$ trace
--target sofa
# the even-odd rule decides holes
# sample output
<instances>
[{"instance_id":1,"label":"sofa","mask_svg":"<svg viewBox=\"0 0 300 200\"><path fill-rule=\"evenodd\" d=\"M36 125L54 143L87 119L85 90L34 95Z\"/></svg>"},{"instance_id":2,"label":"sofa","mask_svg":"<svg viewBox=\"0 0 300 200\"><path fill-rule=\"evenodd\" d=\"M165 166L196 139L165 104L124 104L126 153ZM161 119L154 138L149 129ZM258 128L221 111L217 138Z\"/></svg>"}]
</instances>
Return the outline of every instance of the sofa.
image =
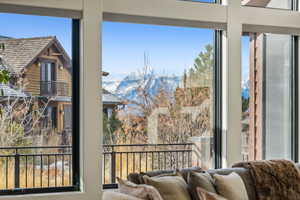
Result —
<instances>
[{"instance_id":1,"label":"sofa","mask_svg":"<svg viewBox=\"0 0 300 200\"><path fill-rule=\"evenodd\" d=\"M245 185L247 192L249 200L256 200L256 194L254 184L251 176L248 169L243 168L228 168L224 169L219 169L207 170L207 172L211 175L217 174L222 175L227 175L233 172L236 172L242 179ZM144 184L142 176L146 175L150 177L157 176L163 174L173 173L173 170L162 170L160 171L155 171L139 173L133 173L129 174L128 179L130 181L136 184ZM180 170L181 173L186 182L188 174L190 171L201 172L201 168L195 167L191 168L188 168ZM296 166L300 171L300 164L296 164Z\"/></svg>"}]
</instances>

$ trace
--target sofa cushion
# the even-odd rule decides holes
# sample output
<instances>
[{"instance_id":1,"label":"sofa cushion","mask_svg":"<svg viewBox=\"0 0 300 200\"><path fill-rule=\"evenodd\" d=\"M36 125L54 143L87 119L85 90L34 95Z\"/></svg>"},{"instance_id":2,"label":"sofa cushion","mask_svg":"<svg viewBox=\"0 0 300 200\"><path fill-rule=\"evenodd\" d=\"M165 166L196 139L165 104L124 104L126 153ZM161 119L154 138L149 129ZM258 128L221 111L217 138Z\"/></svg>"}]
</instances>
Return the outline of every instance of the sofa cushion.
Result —
<instances>
[{"instance_id":1,"label":"sofa cushion","mask_svg":"<svg viewBox=\"0 0 300 200\"><path fill-rule=\"evenodd\" d=\"M143 176L144 181L147 185L151 185L155 187L157 189L164 200L191 200L187 187L187 185L184 179L180 176L172 175L174 176L159 176L151 177L144 175L146 176Z\"/></svg>"},{"instance_id":2,"label":"sofa cushion","mask_svg":"<svg viewBox=\"0 0 300 200\"><path fill-rule=\"evenodd\" d=\"M216 174L214 175L216 188L217 188L217 192L224 197L231 200L248 200L248 197L246 189L243 181L241 178L237 173L233 172L231 174L227 175L220 175Z\"/></svg>"},{"instance_id":3,"label":"sofa cushion","mask_svg":"<svg viewBox=\"0 0 300 200\"><path fill-rule=\"evenodd\" d=\"M228 200L223 197L217 194L209 192L199 187L197 188L196 189L196 194L198 195L198 199L205 200Z\"/></svg>"},{"instance_id":4,"label":"sofa cushion","mask_svg":"<svg viewBox=\"0 0 300 200\"><path fill-rule=\"evenodd\" d=\"M250 174L249 170L242 168L229 168L227 169L220 169L208 170L207 172L211 174L212 176L215 174L224 175L228 175L233 172L236 172L242 179L246 188L249 199L250 200L256 200L256 195L254 183Z\"/></svg>"},{"instance_id":5,"label":"sofa cushion","mask_svg":"<svg viewBox=\"0 0 300 200\"><path fill-rule=\"evenodd\" d=\"M104 191L103 193L102 200L143 200L129 195L120 193L115 191Z\"/></svg>"},{"instance_id":6,"label":"sofa cushion","mask_svg":"<svg viewBox=\"0 0 300 200\"><path fill-rule=\"evenodd\" d=\"M210 174L206 172L200 173L194 172L190 172L188 176L188 188L193 200L203 200L197 196L197 188L199 187L207 191L207 192L216 193L217 193L215 188L213 179Z\"/></svg>"},{"instance_id":7,"label":"sofa cushion","mask_svg":"<svg viewBox=\"0 0 300 200\"><path fill-rule=\"evenodd\" d=\"M145 200L163 200L160 194L157 189L150 185L140 184L138 185L133 183L129 181L123 180L119 178L117 178L119 185L119 192Z\"/></svg>"}]
</instances>

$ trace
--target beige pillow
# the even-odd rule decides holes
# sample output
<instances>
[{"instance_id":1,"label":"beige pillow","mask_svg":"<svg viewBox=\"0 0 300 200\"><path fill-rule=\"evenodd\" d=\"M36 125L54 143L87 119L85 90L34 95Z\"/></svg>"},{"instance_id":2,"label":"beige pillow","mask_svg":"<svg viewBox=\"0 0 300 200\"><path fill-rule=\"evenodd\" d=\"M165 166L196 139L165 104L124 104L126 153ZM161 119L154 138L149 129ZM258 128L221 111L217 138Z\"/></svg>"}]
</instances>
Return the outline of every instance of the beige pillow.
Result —
<instances>
[{"instance_id":1,"label":"beige pillow","mask_svg":"<svg viewBox=\"0 0 300 200\"><path fill-rule=\"evenodd\" d=\"M216 174L214 175L215 181L215 185L218 193L222 196L230 200L248 200L248 197L246 189L243 181L239 175L237 173L233 172L231 174L227 175L220 175Z\"/></svg>"},{"instance_id":2,"label":"beige pillow","mask_svg":"<svg viewBox=\"0 0 300 200\"><path fill-rule=\"evenodd\" d=\"M186 182L185 181L181 176L171 176L153 177L143 176L144 181L147 185L151 185L155 187L159 192L163 199L164 200L191 200L191 198L188 191Z\"/></svg>"},{"instance_id":3,"label":"beige pillow","mask_svg":"<svg viewBox=\"0 0 300 200\"><path fill-rule=\"evenodd\" d=\"M123 180L119 178L117 178L119 185L119 192L145 200L163 200L160 194L157 190L157 189L150 185L146 185L144 184L138 185L133 183L129 181Z\"/></svg>"},{"instance_id":4,"label":"beige pillow","mask_svg":"<svg viewBox=\"0 0 300 200\"><path fill-rule=\"evenodd\" d=\"M193 200L202 200L197 194L197 193L196 189L199 187L207 191L208 192L214 193L216 194L217 192L214 186L214 182L213 179L209 173L205 172L198 173L196 172L190 172L188 176L188 188Z\"/></svg>"},{"instance_id":5,"label":"beige pillow","mask_svg":"<svg viewBox=\"0 0 300 200\"><path fill-rule=\"evenodd\" d=\"M125 194L124 194L117 192L108 191L104 191L103 193L102 200L141 200L141 199Z\"/></svg>"},{"instance_id":6,"label":"beige pillow","mask_svg":"<svg viewBox=\"0 0 300 200\"><path fill-rule=\"evenodd\" d=\"M200 187L197 187L196 190L197 194L199 199L204 200L228 200L219 195L211 192L209 192Z\"/></svg>"}]
</instances>

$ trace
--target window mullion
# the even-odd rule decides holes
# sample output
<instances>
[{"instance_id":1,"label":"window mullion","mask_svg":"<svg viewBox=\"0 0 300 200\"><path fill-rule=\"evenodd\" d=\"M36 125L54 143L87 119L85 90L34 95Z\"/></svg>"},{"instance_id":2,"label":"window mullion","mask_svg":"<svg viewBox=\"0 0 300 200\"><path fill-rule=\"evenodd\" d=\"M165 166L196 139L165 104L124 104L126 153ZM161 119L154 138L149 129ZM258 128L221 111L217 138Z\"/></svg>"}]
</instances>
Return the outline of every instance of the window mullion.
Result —
<instances>
[{"instance_id":1,"label":"window mullion","mask_svg":"<svg viewBox=\"0 0 300 200\"><path fill-rule=\"evenodd\" d=\"M241 127L241 123L237 123L241 121L241 78L241 43L242 25L241 18L239 15L241 6L240 1L230 0L228 6L228 15L227 30L226 34L227 38L226 55L226 65L227 66L223 67L224 73L224 83L226 84L225 89L223 93L226 102L224 102L225 108L222 109L225 114L224 124L223 126L225 130L225 136L223 133L223 143L226 147L226 151L224 151L222 155L226 157L226 166L221 167L228 167L237 162L242 160L241 149L241 142L240 137Z\"/></svg>"}]
</instances>

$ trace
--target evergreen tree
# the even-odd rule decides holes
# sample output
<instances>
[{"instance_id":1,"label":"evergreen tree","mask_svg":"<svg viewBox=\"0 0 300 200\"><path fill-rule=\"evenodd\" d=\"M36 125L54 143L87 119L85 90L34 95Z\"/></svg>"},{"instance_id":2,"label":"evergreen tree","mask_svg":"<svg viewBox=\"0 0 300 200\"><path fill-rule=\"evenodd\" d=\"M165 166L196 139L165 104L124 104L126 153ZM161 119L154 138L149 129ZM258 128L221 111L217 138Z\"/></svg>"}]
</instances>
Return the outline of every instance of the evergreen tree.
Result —
<instances>
[{"instance_id":1,"label":"evergreen tree","mask_svg":"<svg viewBox=\"0 0 300 200\"><path fill-rule=\"evenodd\" d=\"M116 131L118 131L122 126L122 122L118 119L117 114L118 113L114 111L113 110L112 115L109 119L108 117L104 112L103 115L103 119L104 131L103 129L104 135L104 144L116 144L117 140L116 142L117 135Z\"/></svg>"}]
</instances>

